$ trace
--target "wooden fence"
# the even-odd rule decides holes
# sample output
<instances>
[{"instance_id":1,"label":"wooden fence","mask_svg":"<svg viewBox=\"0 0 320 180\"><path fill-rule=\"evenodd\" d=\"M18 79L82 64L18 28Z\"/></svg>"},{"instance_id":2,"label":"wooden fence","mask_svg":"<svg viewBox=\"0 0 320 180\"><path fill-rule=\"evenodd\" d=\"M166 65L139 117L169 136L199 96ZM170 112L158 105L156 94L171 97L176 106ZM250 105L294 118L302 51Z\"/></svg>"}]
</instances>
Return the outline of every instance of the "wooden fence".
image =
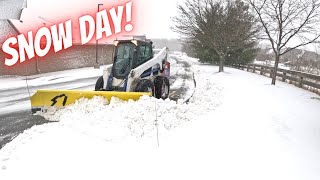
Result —
<instances>
[{"instance_id":1,"label":"wooden fence","mask_svg":"<svg viewBox=\"0 0 320 180\"><path fill-rule=\"evenodd\" d=\"M301 88L303 88L320 95L320 75L316 75L298 71L289 70L278 68L277 75L277 79L288 83L293 84ZM245 70L262 75L267 76L271 78L274 70L274 68L270 66L254 64L249 64L247 65L238 65L232 66L232 67L240 69Z\"/></svg>"}]
</instances>

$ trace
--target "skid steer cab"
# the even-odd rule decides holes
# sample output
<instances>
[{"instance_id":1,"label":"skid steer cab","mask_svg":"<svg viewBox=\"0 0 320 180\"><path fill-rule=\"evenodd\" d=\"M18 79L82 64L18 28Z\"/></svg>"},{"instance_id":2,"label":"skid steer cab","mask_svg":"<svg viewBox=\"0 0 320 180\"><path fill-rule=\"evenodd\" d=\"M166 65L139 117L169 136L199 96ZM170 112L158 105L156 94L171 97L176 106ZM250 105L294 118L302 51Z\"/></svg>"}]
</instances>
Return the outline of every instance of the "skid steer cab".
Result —
<instances>
[{"instance_id":1,"label":"skid steer cab","mask_svg":"<svg viewBox=\"0 0 320 180\"><path fill-rule=\"evenodd\" d=\"M102 76L97 80L95 88L96 91L108 91L131 92L146 92L150 93L155 97L164 99L168 98L170 89L169 77L170 75L170 64L167 60L169 52L168 48L164 48L155 54L153 50L153 45L151 41L147 40L118 40L114 41L115 47L113 61L113 65L105 69Z\"/></svg>"}]
</instances>

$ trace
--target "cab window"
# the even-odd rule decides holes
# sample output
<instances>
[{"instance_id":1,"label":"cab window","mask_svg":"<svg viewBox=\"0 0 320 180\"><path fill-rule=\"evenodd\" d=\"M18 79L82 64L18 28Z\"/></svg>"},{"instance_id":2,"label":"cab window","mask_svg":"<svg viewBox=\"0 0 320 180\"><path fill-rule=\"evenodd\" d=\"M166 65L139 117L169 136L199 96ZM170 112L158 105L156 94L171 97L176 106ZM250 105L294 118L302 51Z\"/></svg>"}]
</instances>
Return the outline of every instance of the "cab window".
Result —
<instances>
[{"instance_id":1,"label":"cab window","mask_svg":"<svg viewBox=\"0 0 320 180\"><path fill-rule=\"evenodd\" d=\"M138 60L137 65L140 65L145 62L151 59L152 57L152 52L150 46L145 45L141 45L138 50Z\"/></svg>"},{"instance_id":2,"label":"cab window","mask_svg":"<svg viewBox=\"0 0 320 180\"><path fill-rule=\"evenodd\" d=\"M127 76L131 69L131 61L133 58L134 47L132 44L128 43L123 43L125 44L119 44L116 50L116 54L114 63L113 67L115 76L118 77L123 77Z\"/></svg>"}]
</instances>

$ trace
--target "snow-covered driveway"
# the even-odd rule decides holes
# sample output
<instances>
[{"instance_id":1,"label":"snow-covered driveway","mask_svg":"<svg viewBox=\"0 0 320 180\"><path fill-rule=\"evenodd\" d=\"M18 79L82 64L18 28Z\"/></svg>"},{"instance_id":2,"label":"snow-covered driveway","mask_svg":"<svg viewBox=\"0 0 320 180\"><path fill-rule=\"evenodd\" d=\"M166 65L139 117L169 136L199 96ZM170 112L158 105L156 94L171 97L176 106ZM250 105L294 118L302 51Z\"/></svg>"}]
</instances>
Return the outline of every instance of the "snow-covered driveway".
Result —
<instances>
[{"instance_id":1,"label":"snow-covered driveway","mask_svg":"<svg viewBox=\"0 0 320 180\"><path fill-rule=\"evenodd\" d=\"M91 100L82 99L75 104L64 109L43 114L48 119L56 122L34 127L20 135L0 150L0 179L134 179L257 179L261 180L280 179L307 179L316 180L320 179L320 105L319 95L280 82L275 86L271 86L268 78L243 71L227 68L225 73L216 73L218 68L214 66L199 65L190 58L191 69L195 74L197 85L196 90L188 105L166 99L166 101L145 97L136 102L124 102L114 99L107 106L105 101L98 97ZM159 139L160 147L157 146L157 129L154 121L158 121Z\"/></svg>"}]
</instances>

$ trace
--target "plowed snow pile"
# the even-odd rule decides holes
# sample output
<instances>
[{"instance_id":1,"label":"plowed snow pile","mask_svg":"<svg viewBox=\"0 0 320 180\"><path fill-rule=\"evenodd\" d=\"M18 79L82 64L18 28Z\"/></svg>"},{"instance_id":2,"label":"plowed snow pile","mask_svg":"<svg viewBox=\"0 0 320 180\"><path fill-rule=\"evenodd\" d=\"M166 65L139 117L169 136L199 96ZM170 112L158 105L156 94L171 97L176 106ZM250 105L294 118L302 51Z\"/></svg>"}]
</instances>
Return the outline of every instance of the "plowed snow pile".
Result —
<instances>
[{"instance_id":1,"label":"plowed snow pile","mask_svg":"<svg viewBox=\"0 0 320 180\"><path fill-rule=\"evenodd\" d=\"M156 98L144 96L138 101L129 100L127 103L116 98L112 98L110 102L101 97L95 97L89 100L84 98L79 100L74 104L59 110L52 109L45 113L38 113L50 121L59 121L58 125L64 127L72 128L80 133L84 134L108 141L117 141L125 138L129 136L134 137L154 136L156 132L156 123L157 121L160 134L162 134L189 121L195 120L200 116L215 109L220 103L222 87L215 83L203 74L197 74L196 79L198 79L198 87L194 92L193 96L189 99L188 103L183 102L183 99L177 101L154 99ZM194 87L189 87L189 91L194 90ZM192 64L192 58L189 58ZM190 81L193 82L192 78Z\"/></svg>"},{"instance_id":2,"label":"plowed snow pile","mask_svg":"<svg viewBox=\"0 0 320 180\"><path fill-rule=\"evenodd\" d=\"M153 137L156 128L155 124L156 120L158 121L160 132L167 131L189 121L194 120L205 113L215 109L220 103L221 90L220 87L211 82L206 80L203 89L199 89L190 100L188 104L181 101L177 102L169 100L160 100L152 97L144 96L137 101L128 100L128 102L124 102L116 98L112 98L110 103L102 97L95 97L89 100L84 98L79 100L74 104L63 109L57 110L52 109L46 113L40 114L50 121L59 121L58 125L65 127L75 129L81 133L94 136L108 141L112 141L129 136L140 137L152 134Z\"/></svg>"}]
</instances>

